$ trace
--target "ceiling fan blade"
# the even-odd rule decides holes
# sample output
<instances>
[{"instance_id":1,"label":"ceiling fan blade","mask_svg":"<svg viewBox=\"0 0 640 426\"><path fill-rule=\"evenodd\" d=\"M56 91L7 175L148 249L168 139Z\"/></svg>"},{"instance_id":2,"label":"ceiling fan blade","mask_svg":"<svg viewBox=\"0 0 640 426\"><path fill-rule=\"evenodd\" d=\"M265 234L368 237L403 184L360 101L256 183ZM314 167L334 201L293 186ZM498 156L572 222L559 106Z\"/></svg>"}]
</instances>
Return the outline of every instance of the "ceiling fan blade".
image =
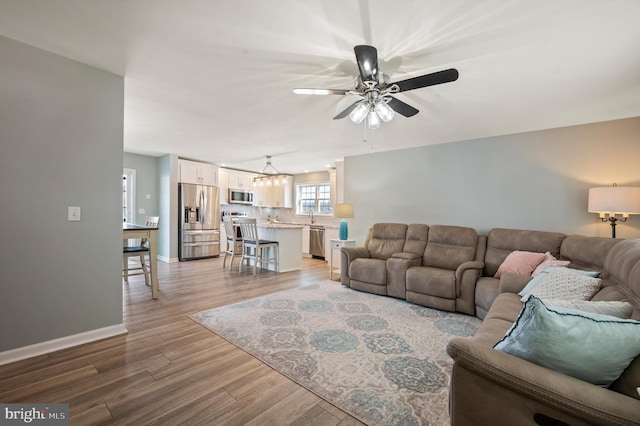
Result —
<instances>
[{"instance_id":1,"label":"ceiling fan blade","mask_svg":"<svg viewBox=\"0 0 640 426\"><path fill-rule=\"evenodd\" d=\"M363 82L369 81L378 82L378 65L377 50L375 47L364 45L359 45L354 47L354 50L361 77Z\"/></svg>"},{"instance_id":2,"label":"ceiling fan blade","mask_svg":"<svg viewBox=\"0 0 640 426\"><path fill-rule=\"evenodd\" d=\"M390 107L396 112L406 117L411 117L417 114L419 110L413 107L408 104L393 97L390 97L390 101L386 104Z\"/></svg>"},{"instance_id":3,"label":"ceiling fan blade","mask_svg":"<svg viewBox=\"0 0 640 426\"><path fill-rule=\"evenodd\" d=\"M398 86L400 92L441 84L454 81L458 79L459 75L458 71L454 68L445 70L396 82L394 84Z\"/></svg>"},{"instance_id":4,"label":"ceiling fan blade","mask_svg":"<svg viewBox=\"0 0 640 426\"><path fill-rule=\"evenodd\" d=\"M362 102L360 99L359 101L357 101L351 105L334 117L333 116L334 121L336 119L341 119L347 117L355 108L358 104Z\"/></svg>"},{"instance_id":5,"label":"ceiling fan blade","mask_svg":"<svg viewBox=\"0 0 640 426\"><path fill-rule=\"evenodd\" d=\"M302 88L294 88L292 92L296 94L311 95L346 95L351 91L344 89L324 89Z\"/></svg>"}]
</instances>

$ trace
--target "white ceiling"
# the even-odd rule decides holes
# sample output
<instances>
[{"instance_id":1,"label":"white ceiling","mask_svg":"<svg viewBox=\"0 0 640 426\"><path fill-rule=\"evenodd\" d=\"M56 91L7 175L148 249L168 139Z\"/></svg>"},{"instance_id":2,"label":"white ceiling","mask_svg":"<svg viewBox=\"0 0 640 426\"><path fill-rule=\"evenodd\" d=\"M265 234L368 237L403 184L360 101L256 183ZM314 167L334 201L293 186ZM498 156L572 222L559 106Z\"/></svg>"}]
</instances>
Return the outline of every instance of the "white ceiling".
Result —
<instances>
[{"instance_id":1,"label":"white ceiling","mask_svg":"<svg viewBox=\"0 0 640 426\"><path fill-rule=\"evenodd\" d=\"M346 156L607 120L640 116L640 0L543 0L533 1L317 0L0 0L0 34L121 75L125 76L124 151L153 155L172 154L247 170L261 171L269 154L276 169L286 173L323 170L328 163ZM378 130L365 132L347 119L332 121L332 117L357 99L350 96L305 96L292 94L293 87L352 88L357 69L352 46L366 43L377 47L381 70L395 81L452 67L459 69L460 77L456 82L405 92L396 96L421 111L411 119L398 116Z\"/></svg>"}]
</instances>

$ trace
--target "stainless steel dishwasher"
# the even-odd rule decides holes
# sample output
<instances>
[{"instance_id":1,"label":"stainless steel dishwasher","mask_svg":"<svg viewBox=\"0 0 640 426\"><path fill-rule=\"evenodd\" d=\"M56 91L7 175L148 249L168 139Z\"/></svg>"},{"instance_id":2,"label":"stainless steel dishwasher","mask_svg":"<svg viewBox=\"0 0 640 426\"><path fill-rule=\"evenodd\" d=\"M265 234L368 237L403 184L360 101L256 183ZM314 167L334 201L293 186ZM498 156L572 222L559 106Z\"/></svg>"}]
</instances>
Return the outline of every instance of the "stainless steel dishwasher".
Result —
<instances>
[{"instance_id":1,"label":"stainless steel dishwasher","mask_svg":"<svg viewBox=\"0 0 640 426\"><path fill-rule=\"evenodd\" d=\"M325 259L324 241L324 235L325 229L321 226L310 226L310 238L309 242L310 246L310 253L313 258L318 258Z\"/></svg>"}]
</instances>

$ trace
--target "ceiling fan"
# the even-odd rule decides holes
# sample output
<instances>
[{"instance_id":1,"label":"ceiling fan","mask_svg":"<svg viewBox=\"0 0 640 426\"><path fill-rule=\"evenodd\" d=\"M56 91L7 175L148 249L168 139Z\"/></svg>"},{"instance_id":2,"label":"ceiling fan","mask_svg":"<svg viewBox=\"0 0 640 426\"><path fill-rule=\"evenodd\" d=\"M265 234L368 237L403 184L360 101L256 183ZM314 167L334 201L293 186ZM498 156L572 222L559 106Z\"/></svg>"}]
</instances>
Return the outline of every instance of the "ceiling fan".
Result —
<instances>
[{"instance_id":1,"label":"ceiling fan","mask_svg":"<svg viewBox=\"0 0 640 426\"><path fill-rule=\"evenodd\" d=\"M382 121L386 122L392 119L395 112L407 117L412 117L420 111L404 102L392 96L393 94L416 89L456 81L459 76L458 71L453 68L399 81L391 84L388 77L378 69L377 49L373 46L363 45L354 46L355 55L359 70L359 74L356 78L356 84L354 89L319 89L297 88L292 91L297 94L328 95L357 95L362 97L337 115L332 119L340 119L349 116L353 122L359 124L367 117L367 127L375 129L380 127Z\"/></svg>"}]
</instances>

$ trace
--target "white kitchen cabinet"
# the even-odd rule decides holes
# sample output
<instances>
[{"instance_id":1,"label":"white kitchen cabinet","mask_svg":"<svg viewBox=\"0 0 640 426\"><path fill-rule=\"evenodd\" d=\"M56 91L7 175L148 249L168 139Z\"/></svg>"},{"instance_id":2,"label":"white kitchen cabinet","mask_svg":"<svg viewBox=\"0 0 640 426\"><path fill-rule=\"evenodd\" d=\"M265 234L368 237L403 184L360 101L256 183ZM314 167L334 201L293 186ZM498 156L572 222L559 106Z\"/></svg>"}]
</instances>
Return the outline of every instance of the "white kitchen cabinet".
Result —
<instances>
[{"instance_id":1,"label":"white kitchen cabinet","mask_svg":"<svg viewBox=\"0 0 640 426\"><path fill-rule=\"evenodd\" d=\"M180 182L185 183L198 184L214 186L218 186L218 167L214 165L186 160L179 160L180 178Z\"/></svg>"},{"instance_id":2,"label":"white kitchen cabinet","mask_svg":"<svg viewBox=\"0 0 640 426\"><path fill-rule=\"evenodd\" d=\"M265 176L257 178L253 180L253 194L254 198L253 205L260 207L285 208L292 208L293 204L293 197L292 192L293 180L292 176Z\"/></svg>"},{"instance_id":3,"label":"white kitchen cabinet","mask_svg":"<svg viewBox=\"0 0 640 426\"><path fill-rule=\"evenodd\" d=\"M227 247L226 234L226 230L224 225L221 221L220 226L220 253L224 255L225 250L226 252Z\"/></svg>"},{"instance_id":4,"label":"white kitchen cabinet","mask_svg":"<svg viewBox=\"0 0 640 426\"><path fill-rule=\"evenodd\" d=\"M302 230L302 250L303 256L308 257L310 257L310 227L308 226L304 226Z\"/></svg>"},{"instance_id":5,"label":"white kitchen cabinet","mask_svg":"<svg viewBox=\"0 0 640 426\"><path fill-rule=\"evenodd\" d=\"M253 184L253 179L256 175L252 173L240 171L232 170L228 170L228 189L252 190Z\"/></svg>"},{"instance_id":6,"label":"white kitchen cabinet","mask_svg":"<svg viewBox=\"0 0 640 426\"><path fill-rule=\"evenodd\" d=\"M220 204L228 204L228 171L227 169L219 168L218 173L218 183L220 198Z\"/></svg>"},{"instance_id":7,"label":"white kitchen cabinet","mask_svg":"<svg viewBox=\"0 0 640 426\"><path fill-rule=\"evenodd\" d=\"M264 207L268 207L270 202L270 197L271 193L270 189L271 181L267 177L254 179L252 186L253 186L253 206Z\"/></svg>"},{"instance_id":8,"label":"white kitchen cabinet","mask_svg":"<svg viewBox=\"0 0 640 426\"><path fill-rule=\"evenodd\" d=\"M292 208L292 184L293 178L290 176L276 176L273 180L271 187L271 207L280 208Z\"/></svg>"}]
</instances>

